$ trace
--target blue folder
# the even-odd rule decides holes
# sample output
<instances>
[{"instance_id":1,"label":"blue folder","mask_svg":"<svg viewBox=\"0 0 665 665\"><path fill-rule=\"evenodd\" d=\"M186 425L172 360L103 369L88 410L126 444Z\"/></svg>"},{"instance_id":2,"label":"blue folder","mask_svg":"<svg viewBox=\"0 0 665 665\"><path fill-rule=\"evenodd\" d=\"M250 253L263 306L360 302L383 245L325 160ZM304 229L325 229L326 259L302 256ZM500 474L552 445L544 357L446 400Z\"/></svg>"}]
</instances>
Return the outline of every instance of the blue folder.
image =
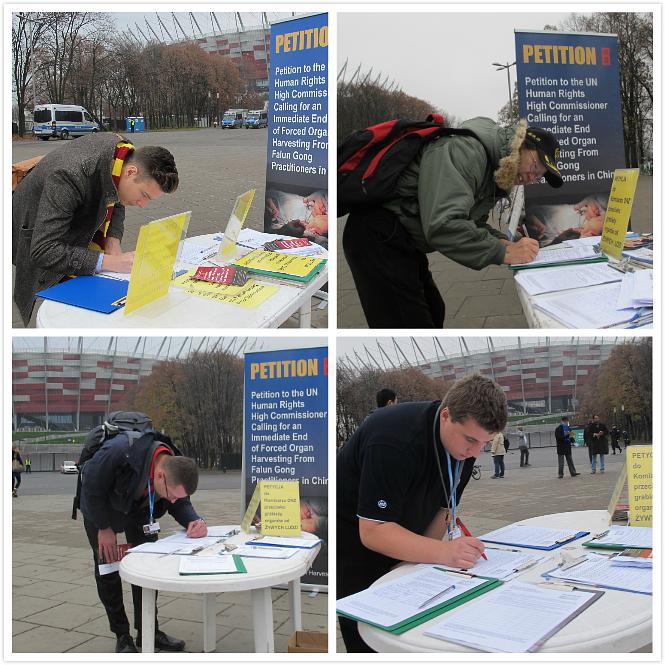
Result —
<instances>
[{"instance_id":1,"label":"blue folder","mask_svg":"<svg viewBox=\"0 0 665 665\"><path fill-rule=\"evenodd\" d=\"M550 551L558 548L566 544L590 534L590 531L581 531L574 534L569 538L565 540L555 542L554 544L547 546L537 546L512 542L508 543L503 541L499 541L487 540L481 536L480 539L484 542L524 548L533 549L544 551Z\"/></svg>"},{"instance_id":2,"label":"blue folder","mask_svg":"<svg viewBox=\"0 0 665 665\"><path fill-rule=\"evenodd\" d=\"M36 293L37 297L97 312L108 314L114 312L124 306L128 290L129 282L124 280L120 280L98 276L78 276Z\"/></svg>"}]
</instances>

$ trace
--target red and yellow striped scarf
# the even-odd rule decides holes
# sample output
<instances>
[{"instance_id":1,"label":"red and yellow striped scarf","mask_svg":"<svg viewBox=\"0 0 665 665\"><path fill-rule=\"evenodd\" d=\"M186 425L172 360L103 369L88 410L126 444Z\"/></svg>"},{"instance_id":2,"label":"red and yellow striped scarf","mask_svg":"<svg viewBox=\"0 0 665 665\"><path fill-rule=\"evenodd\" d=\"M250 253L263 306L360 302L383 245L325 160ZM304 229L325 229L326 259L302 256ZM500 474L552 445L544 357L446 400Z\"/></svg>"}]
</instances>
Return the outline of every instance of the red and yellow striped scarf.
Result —
<instances>
[{"instance_id":1,"label":"red and yellow striped scarf","mask_svg":"<svg viewBox=\"0 0 665 665\"><path fill-rule=\"evenodd\" d=\"M121 172L123 165L128 153L134 150L133 144L121 140L116 146L114 153L112 165L112 180L117 189L120 179ZM110 203L107 207L104 221L100 227L96 232L88 247L93 250L103 252L105 247L106 236L112 216L115 203Z\"/></svg>"}]
</instances>

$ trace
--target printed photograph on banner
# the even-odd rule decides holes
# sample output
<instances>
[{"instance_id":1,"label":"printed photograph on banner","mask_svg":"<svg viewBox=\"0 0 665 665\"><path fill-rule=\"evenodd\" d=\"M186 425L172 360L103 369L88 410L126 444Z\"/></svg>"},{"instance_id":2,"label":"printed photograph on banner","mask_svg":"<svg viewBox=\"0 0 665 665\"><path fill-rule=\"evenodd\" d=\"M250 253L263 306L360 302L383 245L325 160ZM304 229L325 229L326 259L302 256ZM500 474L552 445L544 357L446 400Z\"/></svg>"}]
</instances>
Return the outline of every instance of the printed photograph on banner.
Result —
<instances>
[{"instance_id":1,"label":"printed photograph on banner","mask_svg":"<svg viewBox=\"0 0 665 665\"><path fill-rule=\"evenodd\" d=\"M11 519L4 532L11 535L14 633L9 648L12 654L176 652L287 653L327 651L328 536L327 341L324 337L159 337L14 337L12 341L11 498ZM292 619L285 630L275 630L281 612ZM179 589L167 599L155 590ZM235 625L234 630L217 630L217 625Z\"/></svg>"},{"instance_id":2,"label":"printed photograph on banner","mask_svg":"<svg viewBox=\"0 0 665 665\"><path fill-rule=\"evenodd\" d=\"M197 287L208 283L203 275L216 268L238 274L236 261L255 249L328 261L328 164L328 24L326 12L140 12L30 11L11 7L12 55L5 73L12 81L12 327L177 329L186 320L193 328L327 327L327 266L304 284L282 275L271 280L257 273L211 290ZM172 256L146 228L155 221L189 213L191 219ZM160 288L150 288L150 298L134 266L150 255L151 270L160 276ZM241 297L233 288L247 285L246 292Z\"/></svg>"},{"instance_id":3,"label":"printed photograph on banner","mask_svg":"<svg viewBox=\"0 0 665 665\"><path fill-rule=\"evenodd\" d=\"M494 337L342 337L337 340L336 391L336 600L338 653L576 653L594 650L604 653L653 653L652 568L655 469L653 465L653 345L651 337Z\"/></svg>"},{"instance_id":4,"label":"printed photograph on banner","mask_svg":"<svg viewBox=\"0 0 665 665\"><path fill-rule=\"evenodd\" d=\"M338 324L345 328L561 328L562 322L540 313L537 302L517 284L515 269L556 267L560 275L570 271L568 291L588 296L600 284L580 277L569 266L589 260L638 268L653 265L653 14L649 12L565 12L551 6L547 12L510 11L478 14L454 11L339 13L337 61L337 210L342 248L338 273ZM612 195L626 170L635 174L633 193ZM442 79L432 78L428 62L455 62ZM622 326L599 314L588 327ZM476 44L491 44L491 49L467 49L470 35ZM396 50L386 34L399 34L400 48ZM618 302L618 292L594 301ZM614 242L607 242L609 225Z\"/></svg>"}]
</instances>

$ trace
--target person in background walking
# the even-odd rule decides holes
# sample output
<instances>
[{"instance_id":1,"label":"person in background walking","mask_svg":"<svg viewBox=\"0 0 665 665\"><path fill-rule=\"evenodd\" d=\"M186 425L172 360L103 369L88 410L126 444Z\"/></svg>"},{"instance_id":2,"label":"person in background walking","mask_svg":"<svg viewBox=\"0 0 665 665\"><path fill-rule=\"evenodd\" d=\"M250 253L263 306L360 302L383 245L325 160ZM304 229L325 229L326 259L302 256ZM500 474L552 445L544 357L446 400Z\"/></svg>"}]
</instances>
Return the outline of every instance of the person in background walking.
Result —
<instances>
[{"instance_id":1,"label":"person in background walking","mask_svg":"<svg viewBox=\"0 0 665 665\"><path fill-rule=\"evenodd\" d=\"M12 448L12 497L18 497L18 489L21 483L21 474L24 470L24 466L22 458L17 448Z\"/></svg>"},{"instance_id":2,"label":"person in background walking","mask_svg":"<svg viewBox=\"0 0 665 665\"><path fill-rule=\"evenodd\" d=\"M560 424L555 430L555 435L558 459L558 478L563 478L564 472L564 458L567 463L571 477L579 475L576 471L572 457L572 442L574 442L574 434L570 432L569 419L567 416L563 416Z\"/></svg>"},{"instance_id":3,"label":"person in background walking","mask_svg":"<svg viewBox=\"0 0 665 665\"><path fill-rule=\"evenodd\" d=\"M623 433L624 448L626 448L630 445L631 441L629 432L626 430L624 430Z\"/></svg>"},{"instance_id":4,"label":"person in background walking","mask_svg":"<svg viewBox=\"0 0 665 665\"><path fill-rule=\"evenodd\" d=\"M492 440L491 449L490 451L494 461L495 473L491 478L495 479L504 477L505 470L504 457L506 451L503 443L504 439L502 432L498 432Z\"/></svg>"},{"instance_id":5,"label":"person in background walking","mask_svg":"<svg viewBox=\"0 0 665 665\"><path fill-rule=\"evenodd\" d=\"M612 450L612 454L615 455L616 453L616 449L618 448L620 454L622 451L620 444L621 431L619 429L615 424L610 431L611 442Z\"/></svg>"},{"instance_id":6,"label":"person in background walking","mask_svg":"<svg viewBox=\"0 0 665 665\"><path fill-rule=\"evenodd\" d=\"M518 444L520 452L520 467L524 467L531 466L529 463L529 452L528 439L527 435L524 431L523 427L518 426L517 431L519 442Z\"/></svg>"}]
</instances>

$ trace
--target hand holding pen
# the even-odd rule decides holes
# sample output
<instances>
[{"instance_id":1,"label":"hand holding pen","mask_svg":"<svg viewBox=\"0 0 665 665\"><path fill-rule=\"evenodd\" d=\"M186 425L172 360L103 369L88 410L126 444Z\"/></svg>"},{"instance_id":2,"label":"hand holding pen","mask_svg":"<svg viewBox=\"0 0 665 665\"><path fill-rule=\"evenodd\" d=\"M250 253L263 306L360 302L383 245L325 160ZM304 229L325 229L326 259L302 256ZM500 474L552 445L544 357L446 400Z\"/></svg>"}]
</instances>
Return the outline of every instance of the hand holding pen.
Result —
<instances>
[{"instance_id":1,"label":"hand holding pen","mask_svg":"<svg viewBox=\"0 0 665 665\"><path fill-rule=\"evenodd\" d=\"M464 535L470 538L473 538L472 534L468 530L459 517L456 517L456 524L461 530ZM480 552L483 559L488 560L486 555L484 552L484 544ZM482 545L482 541L480 541Z\"/></svg>"}]
</instances>

